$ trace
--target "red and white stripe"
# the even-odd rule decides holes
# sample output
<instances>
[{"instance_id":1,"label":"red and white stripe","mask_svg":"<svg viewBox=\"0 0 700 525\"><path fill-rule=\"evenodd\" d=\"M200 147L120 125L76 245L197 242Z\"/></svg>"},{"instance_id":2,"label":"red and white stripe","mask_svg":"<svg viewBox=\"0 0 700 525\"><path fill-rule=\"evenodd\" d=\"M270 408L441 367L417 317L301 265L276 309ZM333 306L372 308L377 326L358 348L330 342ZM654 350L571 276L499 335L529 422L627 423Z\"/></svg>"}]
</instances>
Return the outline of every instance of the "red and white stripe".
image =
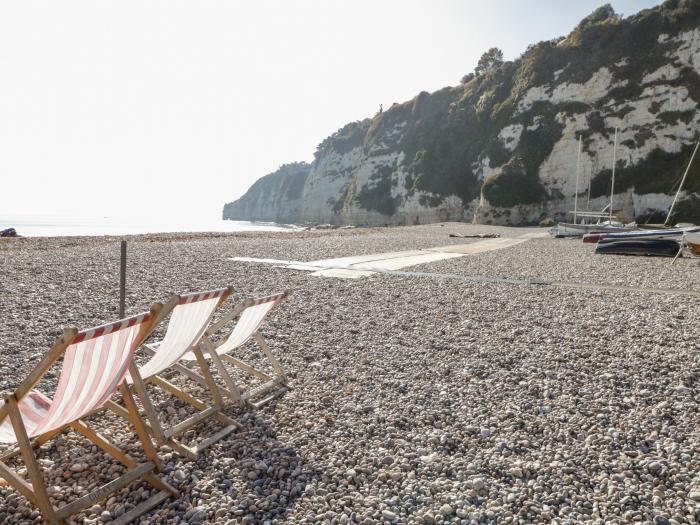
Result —
<instances>
[{"instance_id":1,"label":"red and white stripe","mask_svg":"<svg viewBox=\"0 0 700 525\"><path fill-rule=\"evenodd\" d=\"M288 294L286 292L282 293L264 297L251 299L245 301L246 307L250 307L272 302L278 303L287 298Z\"/></svg>"},{"instance_id":2,"label":"red and white stripe","mask_svg":"<svg viewBox=\"0 0 700 525\"><path fill-rule=\"evenodd\" d=\"M57 388L53 400L34 390L18 402L18 406L30 438L57 429L89 414L102 406L114 393L123 380L133 357L138 342L136 338L143 323L149 320L151 314L147 313L117 322L80 332L64 352L63 364ZM0 424L0 442L11 443L16 442L9 417Z\"/></svg>"},{"instance_id":3,"label":"red and white stripe","mask_svg":"<svg viewBox=\"0 0 700 525\"><path fill-rule=\"evenodd\" d=\"M31 391L18 403L18 407L27 431L30 436L32 436L39 423L46 417L52 401L38 391ZM9 416L0 423L0 443L16 443L17 441ZM4 405L4 401L0 401L0 406Z\"/></svg>"},{"instance_id":4,"label":"red and white stripe","mask_svg":"<svg viewBox=\"0 0 700 525\"><path fill-rule=\"evenodd\" d=\"M247 300L244 304L246 307L241 314L233 330L226 340L216 349L217 353L221 355L230 352L246 343L258 329L272 308L288 297L286 293L282 293L271 296ZM183 360L192 361L196 358L191 352L184 355Z\"/></svg>"},{"instance_id":5,"label":"red and white stripe","mask_svg":"<svg viewBox=\"0 0 700 525\"><path fill-rule=\"evenodd\" d=\"M156 349L155 353L149 361L139 369L142 378L146 379L158 374L174 365L189 350L198 344L208 325L221 297L231 292L227 289L219 290L181 297L179 304L173 309L165 336Z\"/></svg>"},{"instance_id":6,"label":"red and white stripe","mask_svg":"<svg viewBox=\"0 0 700 525\"><path fill-rule=\"evenodd\" d=\"M215 298L219 298L228 296L231 292L231 288L223 288L214 290L183 295L180 296L179 304L182 305Z\"/></svg>"}]
</instances>

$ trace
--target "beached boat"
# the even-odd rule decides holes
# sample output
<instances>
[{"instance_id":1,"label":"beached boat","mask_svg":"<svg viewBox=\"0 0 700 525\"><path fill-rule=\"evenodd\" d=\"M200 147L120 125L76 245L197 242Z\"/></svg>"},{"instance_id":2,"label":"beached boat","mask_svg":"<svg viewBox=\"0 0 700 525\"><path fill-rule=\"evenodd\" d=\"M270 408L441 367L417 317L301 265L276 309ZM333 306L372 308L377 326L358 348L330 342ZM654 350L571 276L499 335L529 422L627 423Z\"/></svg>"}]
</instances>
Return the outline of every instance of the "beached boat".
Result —
<instances>
[{"instance_id":1,"label":"beached boat","mask_svg":"<svg viewBox=\"0 0 700 525\"><path fill-rule=\"evenodd\" d=\"M576 185L574 197L574 210L570 212L573 216L574 222L570 223L560 222L550 230L550 234L555 238L568 237L581 237L592 232L622 232L637 229L636 223L624 224L613 215L614 184L618 130L616 127L613 151L613 164L610 203L602 210L598 212L584 211L579 211L578 202L580 162L582 143L582 137L579 137L579 149L576 174ZM590 176L588 192L590 200Z\"/></svg>"},{"instance_id":2,"label":"beached boat","mask_svg":"<svg viewBox=\"0 0 700 525\"><path fill-rule=\"evenodd\" d=\"M592 233L588 233L584 235L583 234L583 239L582 239L584 243L596 243L607 234L603 233L605 232L594 232Z\"/></svg>"},{"instance_id":3,"label":"beached boat","mask_svg":"<svg viewBox=\"0 0 700 525\"><path fill-rule=\"evenodd\" d=\"M647 240L662 240L666 239L675 240L679 240L685 235L691 233L700 232L700 227L694 226L689 227L661 229L651 229L623 232L611 232L603 234L598 240L599 243L606 243L624 241Z\"/></svg>"},{"instance_id":4,"label":"beached boat","mask_svg":"<svg viewBox=\"0 0 700 525\"><path fill-rule=\"evenodd\" d=\"M605 221L600 223L588 224L559 223L550 230L550 234L554 237L558 238L565 237L580 237L593 232L626 232L631 231L636 227L632 226L627 226L617 221Z\"/></svg>"},{"instance_id":5,"label":"beached boat","mask_svg":"<svg viewBox=\"0 0 700 525\"><path fill-rule=\"evenodd\" d=\"M686 253L692 257L700 257L700 233L695 232L691 232L685 234L683 238L686 250Z\"/></svg>"},{"instance_id":6,"label":"beached boat","mask_svg":"<svg viewBox=\"0 0 700 525\"><path fill-rule=\"evenodd\" d=\"M678 254L680 247L679 241L672 239L642 239L636 240L629 240L603 243L599 243L596 247L595 253L600 254L634 255L637 256L660 256L673 257Z\"/></svg>"}]
</instances>

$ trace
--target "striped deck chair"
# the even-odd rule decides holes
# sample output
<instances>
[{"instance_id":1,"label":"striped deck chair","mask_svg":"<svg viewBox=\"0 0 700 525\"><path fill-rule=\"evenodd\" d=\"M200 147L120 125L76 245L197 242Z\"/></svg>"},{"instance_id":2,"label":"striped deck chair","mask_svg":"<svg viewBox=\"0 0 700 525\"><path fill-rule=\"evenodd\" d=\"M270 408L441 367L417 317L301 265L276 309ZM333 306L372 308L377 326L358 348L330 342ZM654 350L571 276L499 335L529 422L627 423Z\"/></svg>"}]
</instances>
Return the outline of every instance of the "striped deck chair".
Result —
<instances>
[{"instance_id":1,"label":"striped deck chair","mask_svg":"<svg viewBox=\"0 0 700 525\"><path fill-rule=\"evenodd\" d=\"M273 308L289 297L289 291L271 296L246 300L206 330L200 346L208 359L212 360L220 377L226 386L218 386L220 390L236 403L240 405L247 405L258 408L285 392L287 388L287 379L284 371L278 360L274 356L259 330L265 318ZM229 354L247 343L252 338L258 343L272 370L273 376ZM259 385L244 392L240 390L224 365L224 361L236 367L245 373L261 381ZM227 337L216 343L212 339L218 332L234 319L238 319L233 329ZM198 357L190 351L181 358L186 362L194 362ZM201 378L190 377L202 383ZM255 400L265 395L262 399Z\"/></svg>"},{"instance_id":2,"label":"striped deck chair","mask_svg":"<svg viewBox=\"0 0 700 525\"><path fill-rule=\"evenodd\" d=\"M54 525L71 523L70 516L123 488L137 479L143 479L157 489L157 493L130 511L109 523L116 525L126 524L178 492L156 476L161 466L154 447L138 414L135 403L124 381L127 371L137 372L132 359L136 349L159 322L162 305L156 304L149 312L84 331L67 328L46 355L21 384L0 405L0 443L19 447L0 458L0 476L40 509L47 523ZM76 431L127 467L127 471L122 476L59 508L52 506L34 450L68 428ZM104 437L90 429L85 421L88 416L101 409L118 390L122 393L128 418L134 427L149 461L139 464ZM62 367L54 397L50 398L33 388L63 355ZM29 479L29 483L5 462L19 455L23 459Z\"/></svg>"},{"instance_id":3,"label":"striped deck chair","mask_svg":"<svg viewBox=\"0 0 700 525\"><path fill-rule=\"evenodd\" d=\"M166 445L181 455L194 460L200 452L241 427L239 423L222 413L224 403L199 346L199 342L208 326L215 311L233 291L229 287L221 289L173 297L165 306L166 313L172 311L165 336L160 342L144 345L143 349L151 354L151 359L138 369L138 374L127 376L127 381L141 401L148 431L159 445ZM183 421L166 429L159 419L156 409L146 389L145 382L153 385L178 398L196 409L197 413ZM208 390L213 401L211 406L181 389L163 377L163 373L168 370L182 370L182 365L178 366L178 362L186 352L192 354L197 363L200 374L191 371ZM211 417L219 421L224 428L193 446L187 446L178 440L178 436ZM113 402L109 402L108 407L118 414L127 417L125 409Z\"/></svg>"}]
</instances>

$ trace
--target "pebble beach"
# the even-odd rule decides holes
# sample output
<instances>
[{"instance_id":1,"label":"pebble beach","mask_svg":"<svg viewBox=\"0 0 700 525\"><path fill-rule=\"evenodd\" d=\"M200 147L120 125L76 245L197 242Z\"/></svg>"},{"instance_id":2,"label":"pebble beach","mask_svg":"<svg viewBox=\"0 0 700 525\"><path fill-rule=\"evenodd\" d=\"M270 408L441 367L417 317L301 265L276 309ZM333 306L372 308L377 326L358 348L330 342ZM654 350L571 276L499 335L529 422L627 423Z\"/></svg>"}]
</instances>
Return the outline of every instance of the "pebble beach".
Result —
<instances>
[{"instance_id":1,"label":"pebble beach","mask_svg":"<svg viewBox=\"0 0 700 525\"><path fill-rule=\"evenodd\" d=\"M683 292L698 290L699 260L594 255L594 246L570 239L535 238L508 248L406 268L421 275L374 275L359 279L324 278L275 266L229 261L230 256L303 261L468 243L475 240L448 236L493 233L509 238L544 230L446 223L421 226L317 231L139 235L128 237L126 315L138 313L174 294L233 286L233 301L290 290L290 298L271 313L261 331L289 376L289 392L259 410L226 409L243 426L190 462L163 448L164 477L181 492L140 519L139 524L256 524L611 523L678 524L700 522L700 298ZM86 328L118 318L119 241L117 237L0 238L0 391L7 394L30 372L65 325ZM120 472L121 467L75 433L65 433L38 455L55 505L73 501ZM75 523L106 524L150 496L150 486L140 482L78 515ZM0 480L0 524L43 523L38 510ZM135 457L144 457L130 427L111 413L100 413L89 421ZM154 391L163 421L176 422L189 413L180 402ZM459 276L569 283L573 286L470 281ZM216 423L206 423L185 436L193 442L217 430ZM38 388L51 397L58 377L52 370ZM249 343L241 353L243 359L259 363L257 348ZM202 397L206 392L173 374L171 380Z\"/></svg>"}]
</instances>

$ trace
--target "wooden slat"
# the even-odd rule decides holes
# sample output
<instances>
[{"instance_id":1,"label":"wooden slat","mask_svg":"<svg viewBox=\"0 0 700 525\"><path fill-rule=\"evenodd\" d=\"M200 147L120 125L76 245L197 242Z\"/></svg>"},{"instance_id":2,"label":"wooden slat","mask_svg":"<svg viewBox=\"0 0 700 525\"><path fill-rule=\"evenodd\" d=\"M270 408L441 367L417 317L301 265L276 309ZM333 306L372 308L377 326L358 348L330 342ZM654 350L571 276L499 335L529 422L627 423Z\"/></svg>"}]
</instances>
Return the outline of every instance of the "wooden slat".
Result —
<instances>
[{"instance_id":1,"label":"wooden slat","mask_svg":"<svg viewBox=\"0 0 700 525\"><path fill-rule=\"evenodd\" d=\"M264 381L271 380L273 377L261 371L256 369L250 365L246 363L227 354L224 354L220 356L228 362L242 369L250 374L255 376Z\"/></svg>"},{"instance_id":2,"label":"wooden slat","mask_svg":"<svg viewBox=\"0 0 700 525\"><path fill-rule=\"evenodd\" d=\"M219 391L206 361L199 346L197 346L192 350L197 360L202 376L205 380L213 400L216 405L221 406L223 405L222 397Z\"/></svg>"},{"instance_id":3,"label":"wooden slat","mask_svg":"<svg viewBox=\"0 0 700 525\"><path fill-rule=\"evenodd\" d=\"M96 445L129 468L134 468L137 466L137 462L110 442L104 437L98 433L91 430L83 421L79 420L71 424L72 428L84 436Z\"/></svg>"},{"instance_id":4,"label":"wooden slat","mask_svg":"<svg viewBox=\"0 0 700 525\"><path fill-rule=\"evenodd\" d=\"M128 413L128 418L135 430L140 440L146 456L156 467L159 472L161 469L161 463L146 427L138 412L138 409L125 380L120 386L120 391ZM130 366L131 371L136 371L136 365L132 362Z\"/></svg>"},{"instance_id":5,"label":"wooden slat","mask_svg":"<svg viewBox=\"0 0 700 525\"><path fill-rule=\"evenodd\" d=\"M242 395L242 399L246 401L264 394L284 383L282 378L276 378L274 379L247 391Z\"/></svg>"},{"instance_id":6,"label":"wooden slat","mask_svg":"<svg viewBox=\"0 0 700 525\"><path fill-rule=\"evenodd\" d=\"M236 305L233 310L229 313L225 315L215 323L210 326L205 332L205 337L209 337L215 334L222 328L227 324L237 318L247 307L245 303L241 303Z\"/></svg>"},{"instance_id":7,"label":"wooden slat","mask_svg":"<svg viewBox=\"0 0 700 525\"><path fill-rule=\"evenodd\" d=\"M159 386L178 398L199 410L203 410L207 408L207 405L198 399L183 391L173 384L158 376L153 376L147 381Z\"/></svg>"},{"instance_id":8,"label":"wooden slat","mask_svg":"<svg viewBox=\"0 0 700 525\"><path fill-rule=\"evenodd\" d=\"M135 365L130 368L133 369L133 373L130 371L133 383L133 388L135 389L140 400L147 419L150 425L151 433L155 438L158 443L162 444L165 439L165 433L161 425L154 407L148 394L143 380Z\"/></svg>"},{"instance_id":9,"label":"wooden slat","mask_svg":"<svg viewBox=\"0 0 700 525\"><path fill-rule=\"evenodd\" d=\"M250 402L251 406L256 409L259 409L268 403L287 392L289 388L282 387L265 398L259 401L255 402Z\"/></svg>"},{"instance_id":10,"label":"wooden slat","mask_svg":"<svg viewBox=\"0 0 700 525\"><path fill-rule=\"evenodd\" d=\"M112 411L117 415L127 420L129 419L128 412L125 408L119 405L113 401L109 400L105 403L104 407Z\"/></svg>"},{"instance_id":11,"label":"wooden slat","mask_svg":"<svg viewBox=\"0 0 700 525\"><path fill-rule=\"evenodd\" d=\"M210 341L206 340L204 343L214 364L227 387L220 389L238 405L242 404L241 396L239 389L225 367L219 355L213 347Z\"/></svg>"},{"instance_id":12,"label":"wooden slat","mask_svg":"<svg viewBox=\"0 0 700 525\"><path fill-rule=\"evenodd\" d=\"M126 525L130 523L153 508L157 506L170 497L170 493L166 491L161 491L140 504L133 509L113 520L109 521L109 525Z\"/></svg>"},{"instance_id":13,"label":"wooden slat","mask_svg":"<svg viewBox=\"0 0 700 525\"><path fill-rule=\"evenodd\" d=\"M9 414L21 453L24 462L27 469L34 495L34 501L41 511L49 525L59 524L59 519L55 510L50 502L41 471L35 457L34 452L20 413L16 397L13 394L7 397L6 402L10 408Z\"/></svg>"},{"instance_id":14,"label":"wooden slat","mask_svg":"<svg viewBox=\"0 0 700 525\"><path fill-rule=\"evenodd\" d=\"M13 470L0 461L0 476L6 480L28 500L38 506L33 489L32 485L28 483Z\"/></svg>"},{"instance_id":15,"label":"wooden slat","mask_svg":"<svg viewBox=\"0 0 700 525\"><path fill-rule=\"evenodd\" d=\"M88 494L70 503L65 505L58 510L57 515L61 520L103 499L112 493L121 489L137 479L141 478L145 474L154 470L156 466L151 462L146 462L127 472L118 478L102 486Z\"/></svg>"},{"instance_id":16,"label":"wooden slat","mask_svg":"<svg viewBox=\"0 0 700 525\"><path fill-rule=\"evenodd\" d=\"M201 422L207 419L220 410L216 405L208 408L173 426L165 432L167 439L178 435L186 431Z\"/></svg>"},{"instance_id":17,"label":"wooden slat","mask_svg":"<svg viewBox=\"0 0 700 525\"><path fill-rule=\"evenodd\" d=\"M219 441L239 428L234 425L229 426L225 427L216 433L209 437L203 440L194 447L194 453L198 454L205 449Z\"/></svg>"},{"instance_id":18,"label":"wooden slat","mask_svg":"<svg viewBox=\"0 0 700 525\"><path fill-rule=\"evenodd\" d=\"M192 370L180 364L176 364L171 367L171 369L177 371L181 373L190 379L196 382L205 387L207 387L206 380L198 374Z\"/></svg>"},{"instance_id":19,"label":"wooden slat","mask_svg":"<svg viewBox=\"0 0 700 525\"><path fill-rule=\"evenodd\" d=\"M58 434L64 431L68 426L68 425L51 431L41 435L36 438L32 441L32 448L36 449L48 441L53 437ZM19 455L21 452L19 448L15 448L4 455L0 457L0 461L5 461L13 458Z\"/></svg>"},{"instance_id":20,"label":"wooden slat","mask_svg":"<svg viewBox=\"0 0 700 525\"><path fill-rule=\"evenodd\" d=\"M272 367L279 376L285 379L285 373L279 361L275 358L270 349L267 343L258 330L253 335L253 336L260 346L266 356L270 362Z\"/></svg>"}]
</instances>

